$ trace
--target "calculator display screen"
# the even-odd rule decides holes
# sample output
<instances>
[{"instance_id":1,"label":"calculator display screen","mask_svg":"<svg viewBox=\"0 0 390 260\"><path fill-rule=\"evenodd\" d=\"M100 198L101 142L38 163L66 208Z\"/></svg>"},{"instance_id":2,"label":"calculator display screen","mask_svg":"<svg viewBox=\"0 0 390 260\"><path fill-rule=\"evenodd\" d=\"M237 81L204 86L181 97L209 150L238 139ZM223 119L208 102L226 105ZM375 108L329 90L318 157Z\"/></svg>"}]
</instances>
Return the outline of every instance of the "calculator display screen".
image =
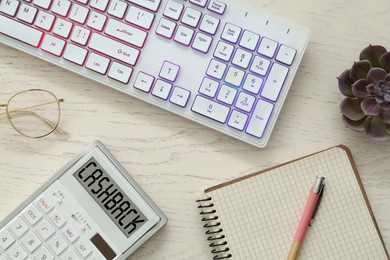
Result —
<instances>
[{"instance_id":1,"label":"calculator display screen","mask_svg":"<svg viewBox=\"0 0 390 260\"><path fill-rule=\"evenodd\" d=\"M83 187L123 233L126 237L130 237L135 232L139 229L147 222L147 218L145 216L133 202L114 181L108 173L99 164L93 156L91 159L84 164L81 168L76 171L73 175Z\"/></svg>"}]
</instances>

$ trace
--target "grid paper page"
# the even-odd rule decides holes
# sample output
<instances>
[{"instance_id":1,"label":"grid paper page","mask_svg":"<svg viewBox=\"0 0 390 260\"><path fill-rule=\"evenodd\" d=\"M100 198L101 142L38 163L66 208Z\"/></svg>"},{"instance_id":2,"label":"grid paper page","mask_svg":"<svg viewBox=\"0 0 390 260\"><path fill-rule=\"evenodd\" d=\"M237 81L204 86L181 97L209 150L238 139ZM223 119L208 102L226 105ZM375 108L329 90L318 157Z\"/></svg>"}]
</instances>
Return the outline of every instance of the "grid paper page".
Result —
<instances>
[{"instance_id":1,"label":"grid paper page","mask_svg":"<svg viewBox=\"0 0 390 260\"><path fill-rule=\"evenodd\" d=\"M312 186L317 175L325 176L325 187L323 197L319 209L312 225L308 230L300 254L300 259L388 259L356 178L346 151L339 147L335 147L325 151L302 159L209 192L208 196L212 197L215 208L228 243L233 259L286 259L297 227Z\"/></svg>"}]
</instances>

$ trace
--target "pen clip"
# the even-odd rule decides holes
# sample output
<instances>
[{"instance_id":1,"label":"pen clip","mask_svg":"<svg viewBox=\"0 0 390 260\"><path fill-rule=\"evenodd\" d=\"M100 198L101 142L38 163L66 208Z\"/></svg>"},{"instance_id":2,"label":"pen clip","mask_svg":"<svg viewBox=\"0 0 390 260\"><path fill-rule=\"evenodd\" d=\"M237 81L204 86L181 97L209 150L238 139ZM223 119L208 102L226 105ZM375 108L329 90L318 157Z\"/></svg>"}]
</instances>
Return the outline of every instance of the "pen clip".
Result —
<instances>
[{"instance_id":1,"label":"pen clip","mask_svg":"<svg viewBox=\"0 0 390 260\"><path fill-rule=\"evenodd\" d=\"M322 184L320 187L320 190L318 194L319 194L319 197L314 210L313 213L311 220L309 224L309 226L311 226L319 207L321 200L322 200L323 192L325 185L326 184Z\"/></svg>"}]
</instances>

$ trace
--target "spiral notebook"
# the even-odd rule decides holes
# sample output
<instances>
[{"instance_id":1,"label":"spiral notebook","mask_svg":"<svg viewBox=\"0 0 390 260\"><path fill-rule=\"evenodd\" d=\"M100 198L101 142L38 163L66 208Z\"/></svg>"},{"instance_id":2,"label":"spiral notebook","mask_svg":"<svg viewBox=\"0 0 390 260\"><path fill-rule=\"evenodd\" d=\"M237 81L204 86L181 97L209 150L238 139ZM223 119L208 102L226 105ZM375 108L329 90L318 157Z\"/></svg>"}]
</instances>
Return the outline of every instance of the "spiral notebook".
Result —
<instances>
[{"instance_id":1,"label":"spiral notebook","mask_svg":"<svg viewBox=\"0 0 390 260\"><path fill-rule=\"evenodd\" d=\"M300 254L300 259L390 259L378 228L350 151L347 147L341 145L262 171L258 172L206 189L204 197L198 201L208 241L215 259L286 259L297 227L316 175L326 176L324 193L318 210L311 226L308 230Z\"/></svg>"}]
</instances>

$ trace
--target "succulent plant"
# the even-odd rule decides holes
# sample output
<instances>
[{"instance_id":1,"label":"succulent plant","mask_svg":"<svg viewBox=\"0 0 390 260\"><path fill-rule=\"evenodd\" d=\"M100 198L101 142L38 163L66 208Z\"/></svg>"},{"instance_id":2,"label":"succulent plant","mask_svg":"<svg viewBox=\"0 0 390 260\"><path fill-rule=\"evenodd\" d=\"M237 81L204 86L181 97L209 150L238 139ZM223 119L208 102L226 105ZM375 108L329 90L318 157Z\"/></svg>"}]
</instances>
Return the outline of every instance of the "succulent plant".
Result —
<instances>
[{"instance_id":1,"label":"succulent plant","mask_svg":"<svg viewBox=\"0 0 390 260\"><path fill-rule=\"evenodd\" d=\"M347 97L341 102L340 107L344 124L348 128L360 132L366 132L372 138L378 141L382 141L390 138L390 53L384 47L377 45L370 45L362 50L359 57L360 61L355 62L350 69L345 70L338 78L340 92Z\"/></svg>"}]
</instances>

